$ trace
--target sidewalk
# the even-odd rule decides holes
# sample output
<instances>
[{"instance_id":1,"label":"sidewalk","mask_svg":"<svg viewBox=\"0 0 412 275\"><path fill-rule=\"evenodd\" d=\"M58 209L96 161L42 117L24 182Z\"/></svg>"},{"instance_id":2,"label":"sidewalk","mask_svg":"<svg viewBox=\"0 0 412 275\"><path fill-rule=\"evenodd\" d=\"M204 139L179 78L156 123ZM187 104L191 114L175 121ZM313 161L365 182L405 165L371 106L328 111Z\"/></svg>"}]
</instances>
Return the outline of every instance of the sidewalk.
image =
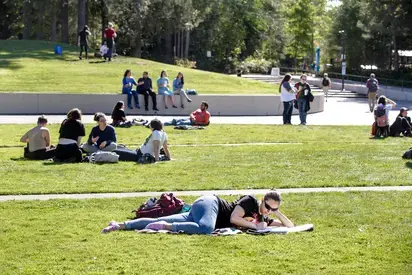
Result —
<instances>
[{"instance_id":1,"label":"sidewalk","mask_svg":"<svg viewBox=\"0 0 412 275\"><path fill-rule=\"evenodd\" d=\"M96 199L115 198L154 197L159 197L163 192L136 192L132 193L102 193L80 194L58 194L36 195L14 195L0 196L0 202L13 201L27 201L40 200L42 201L56 199ZM369 191L376 192L401 191L412 191L412 186L381 186L379 187L337 187L315 188L299 188L277 189L281 194L296 193L313 193L336 192L365 192ZM262 195L270 191L270 189L246 189L242 190L215 190L193 191L171 191L173 193L177 196L191 196L214 195L224 196L235 195L243 195L247 194L254 195ZM166 192L170 193L170 190Z\"/></svg>"},{"instance_id":2,"label":"sidewalk","mask_svg":"<svg viewBox=\"0 0 412 275\"><path fill-rule=\"evenodd\" d=\"M373 115L369 112L366 98L338 98L330 97L325 103L324 112L313 114L309 114L307 118L308 125L371 125L373 121ZM238 116L234 117L222 116L211 116L211 124L262 124L267 125L282 124L283 120L281 116ZM21 116L13 116L0 116L0 124L35 124L37 120L37 116L33 115ZM390 114L390 120L394 121L401 107L407 107L412 109L412 102L400 101L397 106ZM60 124L64 119L65 115L52 115L48 117L50 124ZM92 115L86 115L82 118L84 123L94 123ZM292 124L300 124L298 115L294 115L292 119ZM159 119L164 122L172 119L172 117L164 116L158 116ZM156 118L153 116L141 116L139 117L149 120ZM128 119L137 118L136 116L128 116ZM173 117L176 118L186 118L184 117Z\"/></svg>"}]
</instances>

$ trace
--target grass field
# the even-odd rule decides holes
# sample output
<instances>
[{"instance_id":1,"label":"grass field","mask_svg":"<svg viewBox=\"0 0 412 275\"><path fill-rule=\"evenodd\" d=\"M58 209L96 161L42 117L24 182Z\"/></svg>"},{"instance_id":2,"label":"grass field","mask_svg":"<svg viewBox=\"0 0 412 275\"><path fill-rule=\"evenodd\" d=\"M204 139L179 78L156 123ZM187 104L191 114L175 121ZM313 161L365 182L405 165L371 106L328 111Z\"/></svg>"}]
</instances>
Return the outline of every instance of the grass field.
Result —
<instances>
[{"instance_id":1,"label":"grass field","mask_svg":"<svg viewBox=\"0 0 412 275\"><path fill-rule=\"evenodd\" d=\"M412 180L411 168L412 163L401 159L402 154L410 145L410 138L389 138L385 140L369 140L369 127L295 126L279 126L213 125L202 131L179 131L167 127L173 161L165 163L144 166L133 163L120 163L112 165L74 164L54 164L49 162L20 160L23 150L19 139L29 127L28 125L0 125L0 171L2 175L0 179L0 194L78 193L97 192L122 192L145 191L230 189L343 186L409 185ZM118 129L119 143L127 144L131 148L137 148L149 133L148 129L141 127L135 127L130 129ZM56 143L58 125L51 125L52 139ZM257 145L261 142L278 142L283 144ZM224 144L238 144L245 142L245 146L224 146ZM87 133L92 125L88 125Z\"/></svg>"},{"instance_id":2,"label":"grass field","mask_svg":"<svg viewBox=\"0 0 412 275\"><path fill-rule=\"evenodd\" d=\"M81 273L104 274L110 273L123 274L306 274L409 274L412 269L412 234L412 192L399 192L378 193L365 193L291 194L285 194L282 211L297 224L311 223L315 225L315 232L283 235L259 236L244 235L225 237L174 235L138 235L131 231L116 232L104 235L98 232L112 219L124 220L130 217L130 210L138 206L144 199L98 200L77 201L61 200L38 202L9 202L0 204L0 245L0 274L77 274ZM194 198L184 198L189 202Z\"/></svg>"},{"instance_id":3,"label":"grass field","mask_svg":"<svg viewBox=\"0 0 412 275\"><path fill-rule=\"evenodd\" d=\"M78 47L63 45L63 56L54 55L54 42L0 40L0 92L11 92L18 91L44 93L52 92L73 93L106 93L113 94L121 92L121 83L123 75L126 69L131 69L135 78L139 78L144 71L148 71L154 83L162 70L166 70L172 81L180 70L185 76L185 89L195 89L201 94L278 94L278 86L252 80L198 70L189 69L142 59L120 57L109 63L105 63L100 59L78 60Z\"/></svg>"}]
</instances>

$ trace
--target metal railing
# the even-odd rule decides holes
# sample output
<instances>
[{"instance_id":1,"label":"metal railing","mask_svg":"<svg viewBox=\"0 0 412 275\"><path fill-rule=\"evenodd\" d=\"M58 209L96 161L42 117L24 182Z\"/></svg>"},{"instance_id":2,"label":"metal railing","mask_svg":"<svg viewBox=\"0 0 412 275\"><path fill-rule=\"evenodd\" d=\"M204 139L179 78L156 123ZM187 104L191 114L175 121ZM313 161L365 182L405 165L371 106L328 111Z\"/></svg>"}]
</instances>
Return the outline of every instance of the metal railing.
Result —
<instances>
[{"instance_id":1,"label":"metal railing","mask_svg":"<svg viewBox=\"0 0 412 275\"><path fill-rule=\"evenodd\" d=\"M412 81L408 81L400 79L396 79L380 78L378 74L377 78L380 86L386 87L390 86L397 87L401 88L401 90L408 89L412 88ZM365 76L346 74L344 77L345 83L352 84L359 84L362 86L366 86L366 83L369 77ZM319 76L323 76L323 72L317 73L313 70L309 70L303 71L302 68L280 67L280 73L283 74L290 73L294 74L298 74L302 73L311 74ZM327 72L330 79L342 80L342 74L333 72Z\"/></svg>"}]
</instances>

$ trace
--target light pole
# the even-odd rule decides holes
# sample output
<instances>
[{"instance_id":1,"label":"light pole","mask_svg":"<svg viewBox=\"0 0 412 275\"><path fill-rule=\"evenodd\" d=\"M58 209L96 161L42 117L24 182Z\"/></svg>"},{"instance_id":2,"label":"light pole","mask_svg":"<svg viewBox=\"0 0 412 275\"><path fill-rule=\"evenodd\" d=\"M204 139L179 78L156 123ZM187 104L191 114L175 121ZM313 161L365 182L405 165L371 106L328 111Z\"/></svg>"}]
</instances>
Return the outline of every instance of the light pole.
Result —
<instances>
[{"instance_id":1,"label":"light pole","mask_svg":"<svg viewBox=\"0 0 412 275\"><path fill-rule=\"evenodd\" d=\"M345 31L340 29L339 34L341 34L341 38L342 52L342 72L341 70L342 78L342 87L341 91L343 91L345 90L344 85L344 78L346 74L346 64L345 47Z\"/></svg>"}]
</instances>

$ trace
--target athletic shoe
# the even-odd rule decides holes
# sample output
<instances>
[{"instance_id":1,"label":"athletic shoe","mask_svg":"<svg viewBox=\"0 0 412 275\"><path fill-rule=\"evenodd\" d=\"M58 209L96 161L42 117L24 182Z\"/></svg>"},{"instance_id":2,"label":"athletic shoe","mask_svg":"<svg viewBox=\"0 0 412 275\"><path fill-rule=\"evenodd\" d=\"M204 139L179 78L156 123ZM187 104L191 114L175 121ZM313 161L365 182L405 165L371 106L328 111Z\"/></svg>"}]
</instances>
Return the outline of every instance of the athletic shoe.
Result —
<instances>
[{"instance_id":1,"label":"athletic shoe","mask_svg":"<svg viewBox=\"0 0 412 275\"><path fill-rule=\"evenodd\" d=\"M103 229L102 229L101 233L108 233L113 231L120 230L120 227L118 223L114 221L111 221L107 227Z\"/></svg>"},{"instance_id":2,"label":"athletic shoe","mask_svg":"<svg viewBox=\"0 0 412 275\"><path fill-rule=\"evenodd\" d=\"M166 226L167 222L163 221L158 221L160 222L155 222L148 224L145 228L145 229L149 229L158 231L161 230L165 230L166 228Z\"/></svg>"},{"instance_id":3,"label":"athletic shoe","mask_svg":"<svg viewBox=\"0 0 412 275\"><path fill-rule=\"evenodd\" d=\"M156 107L154 107L153 109L154 111L158 111L160 110Z\"/></svg>"}]
</instances>

